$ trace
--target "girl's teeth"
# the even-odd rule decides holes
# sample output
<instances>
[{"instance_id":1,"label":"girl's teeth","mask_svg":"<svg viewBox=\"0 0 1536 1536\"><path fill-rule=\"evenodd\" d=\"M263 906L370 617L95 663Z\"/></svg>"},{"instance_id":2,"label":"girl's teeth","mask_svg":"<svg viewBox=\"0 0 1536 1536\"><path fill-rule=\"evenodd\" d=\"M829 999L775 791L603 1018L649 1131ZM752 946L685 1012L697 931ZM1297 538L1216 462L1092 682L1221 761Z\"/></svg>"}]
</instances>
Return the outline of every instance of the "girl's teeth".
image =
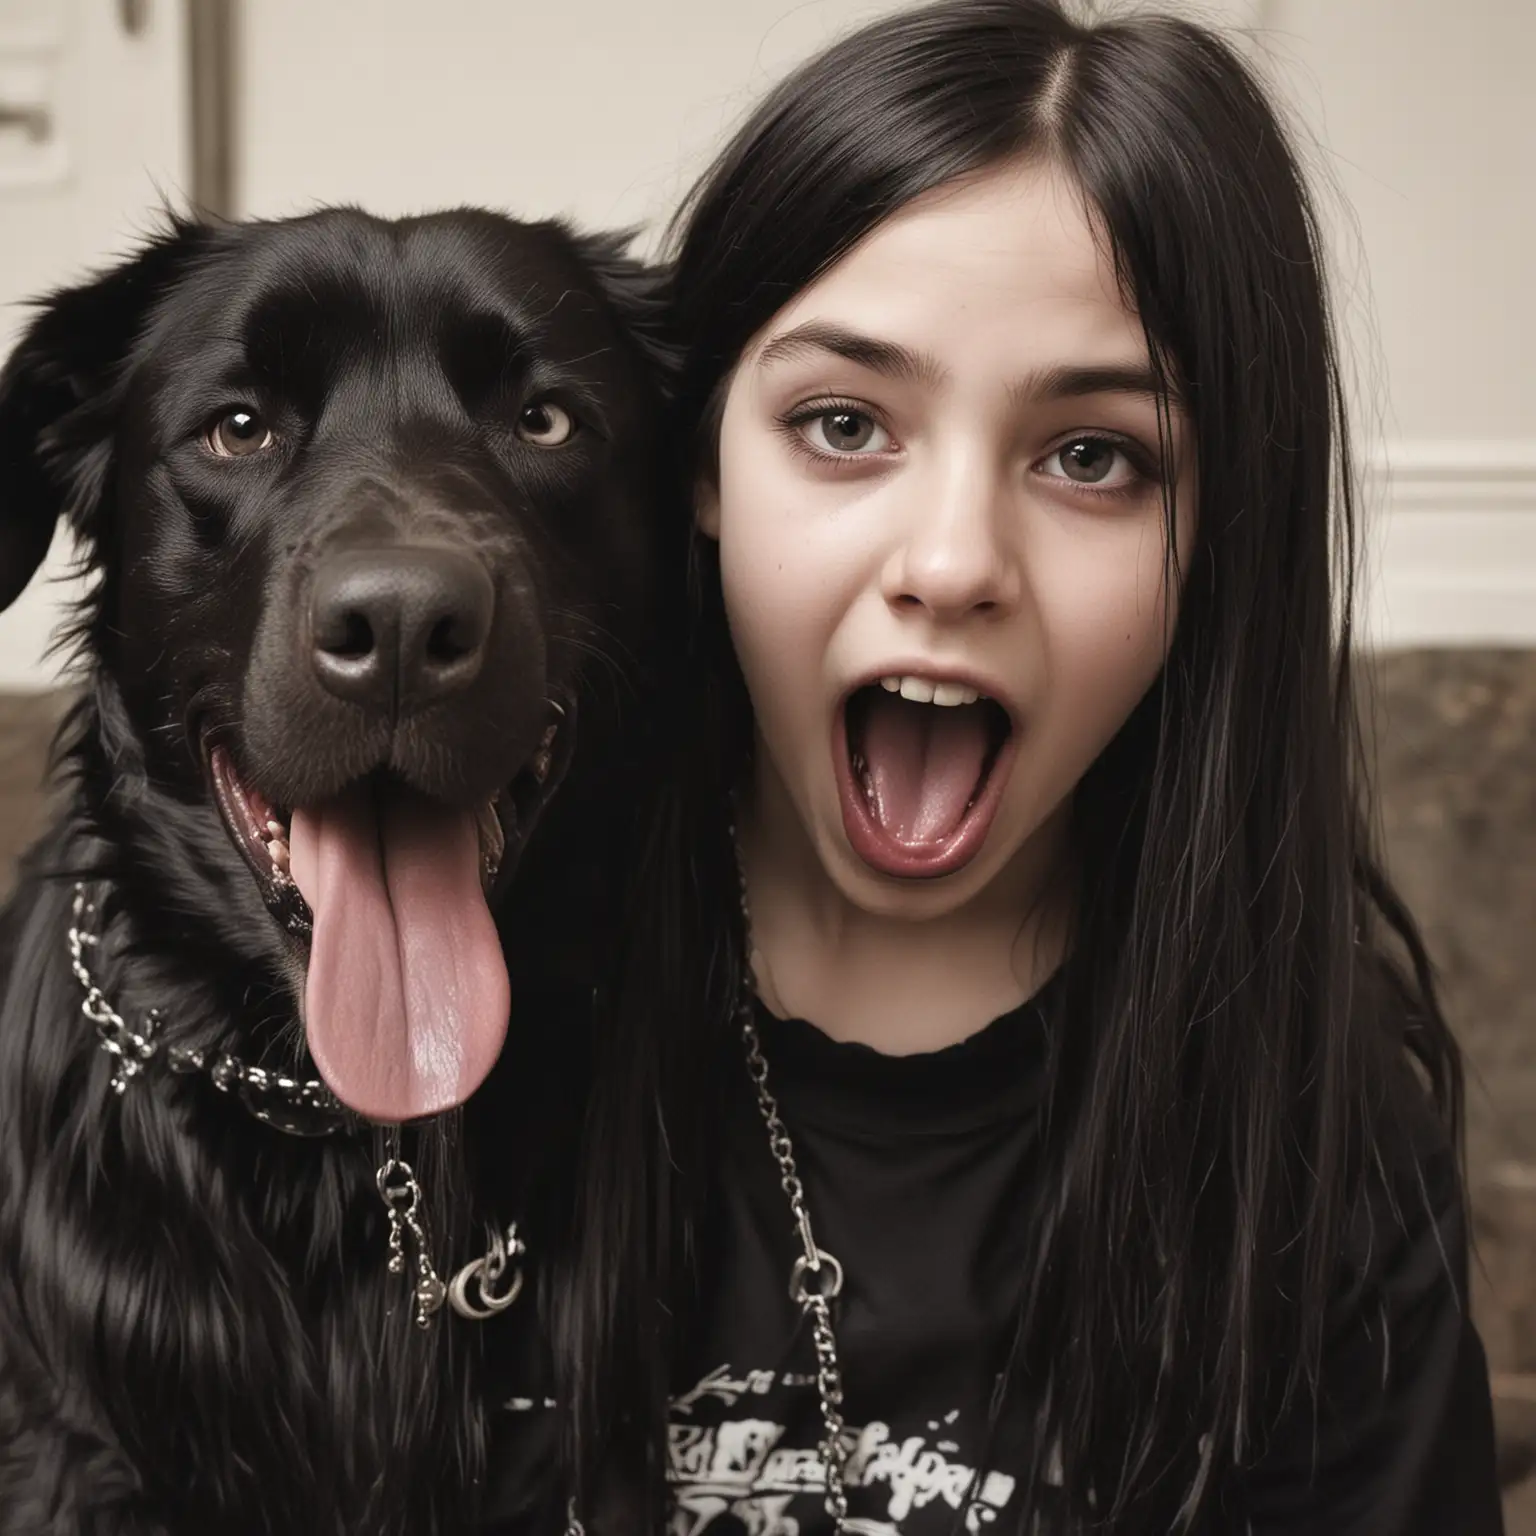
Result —
<instances>
[{"instance_id":1,"label":"girl's teeth","mask_svg":"<svg viewBox=\"0 0 1536 1536\"><path fill-rule=\"evenodd\" d=\"M978 690L958 682L943 682L935 683L928 679L912 676L891 675L879 679L880 686L887 692L898 693L909 700L946 707L952 707L976 703L982 696Z\"/></svg>"}]
</instances>

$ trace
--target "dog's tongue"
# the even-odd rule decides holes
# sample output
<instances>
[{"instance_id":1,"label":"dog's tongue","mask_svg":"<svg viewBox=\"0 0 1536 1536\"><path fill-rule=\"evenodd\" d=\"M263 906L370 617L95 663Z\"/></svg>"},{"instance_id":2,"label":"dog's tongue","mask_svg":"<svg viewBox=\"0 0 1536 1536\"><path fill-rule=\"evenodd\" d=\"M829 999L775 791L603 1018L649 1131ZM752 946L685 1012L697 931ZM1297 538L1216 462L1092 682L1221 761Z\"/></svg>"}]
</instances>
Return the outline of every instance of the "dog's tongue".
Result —
<instances>
[{"instance_id":1,"label":"dog's tongue","mask_svg":"<svg viewBox=\"0 0 1536 1536\"><path fill-rule=\"evenodd\" d=\"M882 828L897 841L910 845L942 841L959 827L982 774L988 749L987 727L982 705L937 706L909 700L881 689L869 699L859 744L872 784L871 808Z\"/></svg>"},{"instance_id":2,"label":"dog's tongue","mask_svg":"<svg viewBox=\"0 0 1536 1536\"><path fill-rule=\"evenodd\" d=\"M363 784L322 805L293 811L290 835L292 875L314 915L305 1004L308 1047L323 1078L341 1101L371 1120L393 1123L436 1114L468 1099L489 1072L502 1048L509 1016L509 981L496 930L482 893L479 837L474 813L446 808L406 789Z\"/></svg>"}]
</instances>

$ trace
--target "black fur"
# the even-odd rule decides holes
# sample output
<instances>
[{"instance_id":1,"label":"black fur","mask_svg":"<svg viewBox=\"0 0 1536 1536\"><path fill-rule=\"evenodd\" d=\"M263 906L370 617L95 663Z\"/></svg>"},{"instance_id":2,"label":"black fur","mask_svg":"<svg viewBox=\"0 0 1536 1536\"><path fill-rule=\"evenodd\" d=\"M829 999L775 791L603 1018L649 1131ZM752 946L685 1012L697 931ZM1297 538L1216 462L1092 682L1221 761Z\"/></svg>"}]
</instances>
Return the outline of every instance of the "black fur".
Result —
<instances>
[{"instance_id":1,"label":"black fur","mask_svg":"<svg viewBox=\"0 0 1536 1536\"><path fill-rule=\"evenodd\" d=\"M614 242L468 211L392 223L333 209L299 220L222 228L176 223L132 260L45 303L0 376L0 606L26 586L61 515L71 522L97 583L72 632L85 683L57 746L66 799L0 920L0 1536L178 1536L182 1533L441 1533L469 1528L484 1467L483 1330L444 1312L427 1333L412 1326L407 1279L386 1273L386 1219L373 1182L380 1132L299 1140L260 1124L204 1077L171 1077L158 1057L119 1098L69 969L65 938L74 880L101 882L105 938L92 963L117 1009L132 1022L159 1008L165 1043L220 1047L305 1070L295 997L304 959L212 805L201 743L218 740L271 800L293 804L382 764L432 794L468 804L510 781L536 745L546 697L572 706L576 757L512 879L493 891L514 985L512 1039L493 1077L464 1111L404 1135L422 1183L434 1257L444 1272L481 1249L487 1224L527 1213L533 1244L559 1242L561 1199L529 1205L534 1159L569 1138L591 984L607 942L613 867L628 844L621 747L644 716L640 657L653 619L655 446L663 361L649 276ZM293 672L294 589L333 529L361 515L432 527L479 551L499 591L492 674L458 699L390 730L322 697ZM263 461L215 461L204 436L223 410L254 400L281 438ZM580 424L568 452L540 455L508 430L525 400L554 391Z\"/></svg>"}]
</instances>

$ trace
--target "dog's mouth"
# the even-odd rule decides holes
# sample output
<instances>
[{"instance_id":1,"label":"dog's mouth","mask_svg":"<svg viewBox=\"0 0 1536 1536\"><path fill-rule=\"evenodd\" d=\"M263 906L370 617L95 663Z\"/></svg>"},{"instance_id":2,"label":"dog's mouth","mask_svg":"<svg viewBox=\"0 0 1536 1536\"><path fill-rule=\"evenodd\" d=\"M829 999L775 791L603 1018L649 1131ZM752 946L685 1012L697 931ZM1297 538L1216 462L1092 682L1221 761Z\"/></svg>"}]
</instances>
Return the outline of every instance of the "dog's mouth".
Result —
<instances>
[{"instance_id":1,"label":"dog's mouth","mask_svg":"<svg viewBox=\"0 0 1536 1536\"><path fill-rule=\"evenodd\" d=\"M241 781L227 748L215 747L208 752L209 774L227 831L251 867L269 909L289 932L305 940L312 938L313 914L292 874L292 809L271 803L258 789ZM507 845L503 814L517 826L514 792L510 787L485 801L475 813L482 883L487 893L500 871ZM357 782L361 786L372 786L376 793L389 794L391 786L387 776L381 773Z\"/></svg>"},{"instance_id":2,"label":"dog's mouth","mask_svg":"<svg viewBox=\"0 0 1536 1536\"><path fill-rule=\"evenodd\" d=\"M471 809L435 800L390 771L373 771L314 803L290 807L274 802L241 775L227 745L208 743L205 753L211 785L229 836L246 859L272 916L307 950L303 1013L308 1048L321 1075L342 1102L369 1119L393 1124L440 1113L468 1099L488 1074L501 1050L509 1015L509 981L488 897L497 876L509 871L570 759L570 724L561 712L522 771L499 793Z\"/></svg>"}]
</instances>

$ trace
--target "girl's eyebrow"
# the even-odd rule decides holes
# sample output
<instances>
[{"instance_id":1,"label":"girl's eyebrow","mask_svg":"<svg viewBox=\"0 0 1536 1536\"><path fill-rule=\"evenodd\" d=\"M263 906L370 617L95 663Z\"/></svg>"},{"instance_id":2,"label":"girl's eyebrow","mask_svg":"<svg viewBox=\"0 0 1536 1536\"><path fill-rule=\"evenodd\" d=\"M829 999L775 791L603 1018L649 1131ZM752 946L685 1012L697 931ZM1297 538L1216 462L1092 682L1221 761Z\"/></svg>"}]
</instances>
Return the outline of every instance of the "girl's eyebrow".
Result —
<instances>
[{"instance_id":1,"label":"girl's eyebrow","mask_svg":"<svg viewBox=\"0 0 1536 1536\"><path fill-rule=\"evenodd\" d=\"M1119 394L1156 399L1165 395L1176 402L1177 397L1169 381L1160 380L1148 363L1093 365L1058 365L1032 373L1010 384L1008 390L1010 402L1016 404L1034 401L1063 399L1102 394Z\"/></svg>"},{"instance_id":2,"label":"girl's eyebrow","mask_svg":"<svg viewBox=\"0 0 1536 1536\"><path fill-rule=\"evenodd\" d=\"M765 366L813 352L826 352L891 378L935 387L947 379L946 371L933 356L826 321L810 320L781 334L762 346L758 359L759 365Z\"/></svg>"},{"instance_id":3,"label":"girl's eyebrow","mask_svg":"<svg viewBox=\"0 0 1536 1536\"><path fill-rule=\"evenodd\" d=\"M890 378L937 387L947 380L948 372L931 353L920 351L827 321L810 320L771 339L759 350L758 364L765 367L813 352L825 352ZM1057 365L1030 373L1007 387L1010 403L1035 402L1102 394L1122 394L1155 399L1166 393L1176 398L1167 382L1161 381L1145 361L1097 365Z\"/></svg>"}]
</instances>

